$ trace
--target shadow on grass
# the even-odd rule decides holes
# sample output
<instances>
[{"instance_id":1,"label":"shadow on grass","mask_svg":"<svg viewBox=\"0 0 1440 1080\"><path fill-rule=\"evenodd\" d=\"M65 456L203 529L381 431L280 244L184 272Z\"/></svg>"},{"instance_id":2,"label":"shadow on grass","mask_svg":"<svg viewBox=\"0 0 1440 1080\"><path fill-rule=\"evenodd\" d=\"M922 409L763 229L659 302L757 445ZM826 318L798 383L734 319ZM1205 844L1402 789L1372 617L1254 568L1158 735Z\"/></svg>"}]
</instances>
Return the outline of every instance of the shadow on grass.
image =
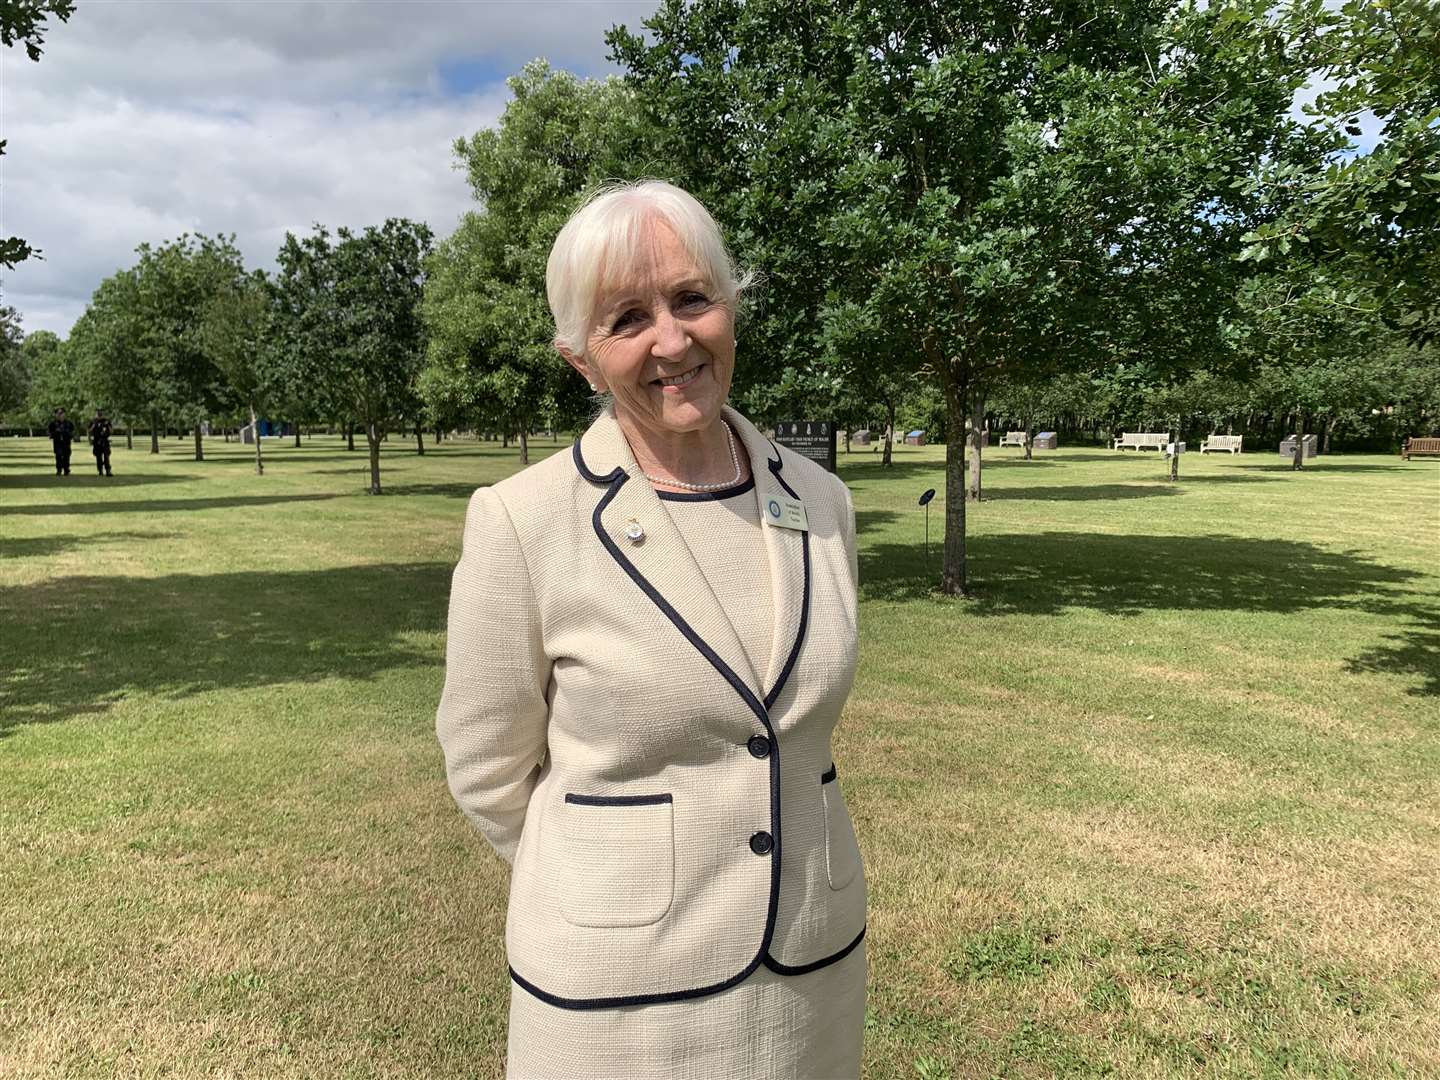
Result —
<instances>
[{"instance_id":1,"label":"shadow on grass","mask_svg":"<svg viewBox=\"0 0 1440 1080\"><path fill-rule=\"evenodd\" d=\"M69 477L55 475L52 468L48 473L0 473L0 491L38 489L48 490L99 489L108 489L199 480L201 476L180 474L123 474L106 477L99 476L92 465L82 472L76 468Z\"/></svg>"},{"instance_id":2,"label":"shadow on grass","mask_svg":"<svg viewBox=\"0 0 1440 1080\"><path fill-rule=\"evenodd\" d=\"M37 516L108 513L151 513L251 507L288 503L321 501L352 496L353 492L307 494L240 496L186 499L118 500L114 502L60 503L24 505L4 508L5 514Z\"/></svg>"},{"instance_id":3,"label":"shadow on grass","mask_svg":"<svg viewBox=\"0 0 1440 1080\"><path fill-rule=\"evenodd\" d=\"M975 537L969 540L970 571L978 595L970 610L977 614L1054 614L1078 606L1115 614L1133 614L1148 610L1222 610L1292 612L1325 607L1416 614L1411 598L1390 593L1422 576L1418 572L1381 565L1359 554L1334 552L1300 541L1218 536L1197 537L1114 535L1067 532L1039 532ZM927 576L920 546L885 544L860 552L862 591L867 598L893 600L930 596L939 574L938 559Z\"/></svg>"},{"instance_id":4,"label":"shadow on grass","mask_svg":"<svg viewBox=\"0 0 1440 1080\"><path fill-rule=\"evenodd\" d=\"M1317 459L1305 465L1301 472L1317 471L1326 473L1341 472L1366 472L1403 470L1407 468L1406 464L1398 461L1394 464L1385 464L1354 462L1348 463ZM1294 472L1293 465L1287 460L1267 463L1251 462L1238 462L1236 467L1263 472L1284 473Z\"/></svg>"},{"instance_id":5,"label":"shadow on grass","mask_svg":"<svg viewBox=\"0 0 1440 1080\"><path fill-rule=\"evenodd\" d=\"M1385 642L1346 662L1346 670L1351 673L1370 673L1402 676L1422 679L1421 683L1406 692L1414 696L1440 696L1440 613L1434 613L1419 626L1388 635Z\"/></svg>"},{"instance_id":6,"label":"shadow on grass","mask_svg":"<svg viewBox=\"0 0 1440 1080\"><path fill-rule=\"evenodd\" d=\"M977 596L965 608L970 615L1058 615L1068 608L1086 608L1116 615L1132 615L1152 610L1226 611L1296 613L1319 609L1351 610L1408 620L1411 624L1360 656L1346 661L1347 671L1420 678L1410 694L1440 697L1440 609L1420 601L1409 589L1422 573L1383 565L1357 553L1331 551L1300 541L1231 537L1115 536L1062 532L973 537L968 544L971 580ZM883 544L860 551L861 595L868 600L905 601L936 596L940 569L938 553L933 551L928 569L920 545Z\"/></svg>"},{"instance_id":7,"label":"shadow on grass","mask_svg":"<svg viewBox=\"0 0 1440 1080\"><path fill-rule=\"evenodd\" d=\"M439 496L468 499L478 488L490 485L471 482L457 482L453 483L396 483L383 488L387 494L395 496Z\"/></svg>"},{"instance_id":8,"label":"shadow on grass","mask_svg":"<svg viewBox=\"0 0 1440 1080\"><path fill-rule=\"evenodd\" d=\"M407 633L443 631L452 565L446 562L405 565L381 565L279 573L247 572L200 575L178 574L155 578L85 576L0 589L0 606L8 615L0 627L0 653L6 660L0 679L0 738L18 724L61 721L79 714L101 712L131 692L176 699L211 690L341 678L363 680L394 668L440 665L443 653L407 642Z\"/></svg>"},{"instance_id":9,"label":"shadow on grass","mask_svg":"<svg viewBox=\"0 0 1440 1080\"><path fill-rule=\"evenodd\" d=\"M174 538L182 534L171 532L114 531L79 535L62 534L49 536L24 538L0 538L0 559L48 557L80 546L113 544L133 540L138 541Z\"/></svg>"},{"instance_id":10,"label":"shadow on grass","mask_svg":"<svg viewBox=\"0 0 1440 1080\"><path fill-rule=\"evenodd\" d=\"M901 515L897 511L879 510L864 510L855 512L857 537L874 528L898 521ZM860 557L863 566L865 557L863 551ZM943 528L943 518L940 526Z\"/></svg>"},{"instance_id":11,"label":"shadow on grass","mask_svg":"<svg viewBox=\"0 0 1440 1080\"><path fill-rule=\"evenodd\" d=\"M873 462L861 456L853 456L847 460L842 455L837 458L841 473L847 484L870 481L913 480L918 477L939 478L943 481L946 466L944 460L898 460L888 469L881 465L878 456ZM1006 460L994 461L985 457L982 462L982 472L994 469L1004 470L1012 468L1050 468L1061 463L1055 460L1036 460L1028 462L1021 460Z\"/></svg>"},{"instance_id":12,"label":"shadow on grass","mask_svg":"<svg viewBox=\"0 0 1440 1080\"><path fill-rule=\"evenodd\" d=\"M1023 487L1013 488L990 488L984 490L984 501L1071 501L1118 500L1179 495L1184 493L1172 484L1078 484L1067 486Z\"/></svg>"}]
</instances>

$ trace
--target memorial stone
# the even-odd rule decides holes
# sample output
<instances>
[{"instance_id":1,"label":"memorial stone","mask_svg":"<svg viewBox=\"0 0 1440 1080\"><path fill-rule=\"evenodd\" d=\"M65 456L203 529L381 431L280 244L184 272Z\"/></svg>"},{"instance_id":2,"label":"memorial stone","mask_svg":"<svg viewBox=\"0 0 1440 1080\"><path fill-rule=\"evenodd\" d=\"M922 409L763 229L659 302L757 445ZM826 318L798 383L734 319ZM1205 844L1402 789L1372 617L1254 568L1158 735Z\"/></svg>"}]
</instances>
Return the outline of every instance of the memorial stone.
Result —
<instances>
[{"instance_id":1,"label":"memorial stone","mask_svg":"<svg viewBox=\"0 0 1440 1080\"><path fill-rule=\"evenodd\" d=\"M1302 442L1302 459L1312 459L1318 455L1318 443L1315 435L1304 435ZM1283 459L1294 460L1294 446L1295 438L1292 434L1280 443L1279 454Z\"/></svg>"}]
</instances>

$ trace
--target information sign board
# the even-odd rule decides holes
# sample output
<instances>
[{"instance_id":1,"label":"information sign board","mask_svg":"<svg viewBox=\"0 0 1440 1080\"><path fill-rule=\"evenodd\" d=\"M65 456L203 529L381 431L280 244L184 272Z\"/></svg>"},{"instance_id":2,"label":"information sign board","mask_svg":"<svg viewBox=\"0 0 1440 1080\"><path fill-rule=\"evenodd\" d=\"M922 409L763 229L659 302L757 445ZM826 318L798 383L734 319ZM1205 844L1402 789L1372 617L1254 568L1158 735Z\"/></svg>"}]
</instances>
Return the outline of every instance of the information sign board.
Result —
<instances>
[{"instance_id":1,"label":"information sign board","mask_svg":"<svg viewBox=\"0 0 1440 1080\"><path fill-rule=\"evenodd\" d=\"M776 441L791 450L820 464L833 473L836 469L836 429L833 423L826 421L783 421L776 424Z\"/></svg>"}]
</instances>

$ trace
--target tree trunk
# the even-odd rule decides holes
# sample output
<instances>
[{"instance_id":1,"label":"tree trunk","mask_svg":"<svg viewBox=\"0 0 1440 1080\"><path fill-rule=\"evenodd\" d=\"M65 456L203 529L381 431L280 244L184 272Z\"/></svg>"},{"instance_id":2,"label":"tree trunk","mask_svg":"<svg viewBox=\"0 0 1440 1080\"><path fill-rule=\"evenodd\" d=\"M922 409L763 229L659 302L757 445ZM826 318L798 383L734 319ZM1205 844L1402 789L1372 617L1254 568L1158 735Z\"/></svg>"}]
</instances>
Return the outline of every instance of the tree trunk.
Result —
<instances>
[{"instance_id":1,"label":"tree trunk","mask_svg":"<svg viewBox=\"0 0 1440 1080\"><path fill-rule=\"evenodd\" d=\"M252 431L254 435L256 475L264 475L264 470L262 458L261 439L258 432L258 420L255 405L251 402L249 409Z\"/></svg>"},{"instance_id":2,"label":"tree trunk","mask_svg":"<svg viewBox=\"0 0 1440 1080\"><path fill-rule=\"evenodd\" d=\"M416 423L415 432L417 443L417 455L424 456L425 452L425 448L423 440L423 429L419 423Z\"/></svg>"},{"instance_id":3,"label":"tree trunk","mask_svg":"<svg viewBox=\"0 0 1440 1080\"><path fill-rule=\"evenodd\" d=\"M519 432L520 458L522 466L529 464L528 449L528 438L526 426L522 425Z\"/></svg>"},{"instance_id":4,"label":"tree trunk","mask_svg":"<svg viewBox=\"0 0 1440 1080\"><path fill-rule=\"evenodd\" d=\"M1177 418L1169 436L1175 451L1170 456L1167 478L1171 481L1178 481L1179 444L1182 425L1181 419Z\"/></svg>"},{"instance_id":5,"label":"tree trunk","mask_svg":"<svg viewBox=\"0 0 1440 1080\"><path fill-rule=\"evenodd\" d=\"M895 407L893 402L887 404L887 429L882 458L882 467L891 467L893 462L894 425L895 413Z\"/></svg>"},{"instance_id":6,"label":"tree trunk","mask_svg":"<svg viewBox=\"0 0 1440 1080\"><path fill-rule=\"evenodd\" d=\"M368 493L374 495L381 495L380 468L380 432L378 423L372 421L366 424L366 434L369 453L370 481Z\"/></svg>"},{"instance_id":7,"label":"tree trunk","mask_svg":"<svg viewBox=\"0 0 1440 1080\"><path fill-rule=\"evenodd\" d=\"M435 431L435 441L437 445L443 441L443 429L441 425L437 424Z\"/></svg>"},{"instance_id":8,"label":"tree trunk","mask_svg":"<svg viewBox=\"0 0 1440 1080\"><path fill-rule=\"evenodd\" d=\"M508 429L502 432L502 449L508 449L509 443L509 433Z\"/></svg>"},{"instance_id":9,"label":"tree trunk","mask_svg":"<svg viewBox=\"0 0 1440 1080\"><path fill-rule=\"evenodd\" d=\"M355 427L354 421L349 421L346 427L347 450L353 452L355 449L355 443L354 439Z\"/></svg>"},{"instance_id":10,"label":"tree trunk","mask_svg":"<svg viewBox=\"0 0 1440 1080\"><path fill-rule=\"evenodd\" d=\"M203 461L204 459L201 426L198 422L194 424L193 430L195 447L195 461Z\"/></svg>"},{"instance_id":11,"label":"tree trunk","mask_svg":"<svg viewBox=\"0 0 1440 1080\"><path fill-rule=\"evenodd\" d=\"M293 438L294 440L293 445L296 449L301 447L301 426L298 422L295 424Z\"/></svg>"},{"instance_id":12,"label":"tree trunk","mask_svg":"<svg viewBox=\"0 0 1440 1080\"><path fill-rule=\"evenodd\" d=\"M1338 418L1333 415L1327 419L1324 427L1323 442L1321 449L1323 455L1330 455L1331 439L1335 426L1336 428Z\"/></svg>"},{"instance_id":13,"label":"tree trunk","mask_svg":"<svg viewBox=\"0 0 1440 1080\"><path fill-rule=\"evenodd\" d=\"M151 454L159 454L159 433L158 418L152 414L151 419L150 431L151 437Z\"/></svg>"},{"instance_id":14,"label":"tree trunk","mask_svg":"<svg viewBox=\"0 0 1440 1080\"><path fill-rule=\"evenodd\" d=\"M945 492L945 529L941 586L944 594L961 596L968 595L966 557L966 489L964 467L964 440L956 437L966 426L966 403L964 389L953 384L946 387L947 411L946 475Z\"/></svg>"},{"instance_id":15,"label":"tree trunk","mask_svg":"<svg viewBox=\"0 0 1440 1080\"><path fill-rule=\"evenodd\" d=\"M977 391L971 410L969 438L971 453L967 499L971 502L979 502L982 497L982 448L985 442L984 415L984 402L983 395Z\"/></svg>"},{"instance_id":16,"label":"tree trunk","mask_svg":"<svg viewBox=\"0 0 1440 1080\"><path fill-rule=\"evenodd\" d=\"M1033 417L1027 416L1025 420L1024 435L1024 460L1033 460Z\"/></svg>"},{"instance_id":17,"label":"tree trunk","mask_svg":"<svg viewBox=\"0 0 1440 1080\"><path fill-rule=\"evenodd\" d=\"M227 445L230 441L230 435L228 425L222 427L223 440Z\"/></svg>"},{"instance_id":18,"label":"tree trunk","mask_svg":"<svg viewBox=\"0 0 1440 1080\"><path fill-rule=\"evenodd\" d=\"M126 446L127 450L133 450L133 429L131 424L127 423L126 428Z\"/></svg>"},{"instance_id":19,"label":"tree trunk","mask_svg":"<svg viewBox=\"0 0 1440 1080\"><path fill-rule=\"evenodd\" d=\"M1300 471L1303 467L1303 441L1306 425L1306 416L1304 410L1297 410L1295 427L1296 431L1292 454L1292 471Z\"/></svg>"}]
</instances>

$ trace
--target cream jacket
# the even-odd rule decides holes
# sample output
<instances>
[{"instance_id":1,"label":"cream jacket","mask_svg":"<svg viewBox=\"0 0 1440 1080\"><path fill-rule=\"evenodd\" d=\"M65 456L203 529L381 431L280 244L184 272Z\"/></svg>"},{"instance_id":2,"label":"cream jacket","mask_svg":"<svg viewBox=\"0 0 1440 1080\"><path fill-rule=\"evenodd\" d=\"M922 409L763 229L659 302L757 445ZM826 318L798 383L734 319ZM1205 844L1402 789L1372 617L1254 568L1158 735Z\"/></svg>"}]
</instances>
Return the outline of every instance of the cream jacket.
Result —
<instances>
[{"instance_id":1,"label":"cream jacket","mask_svg":"<svg viewBox=\"0 0 1440 1080\"><path fill-rule=\"evenodd\" d=\"M436 723L454 799L504 859L513 863L505 942L513 981L549 1004L571 1008L604 1008L705 996L738 983L762 964L783 975L812 971L847 956L864 935L866 890L857 843L831 755L830 736L852 684L856 654L856 563L853 508L845 485L817 465L773 443L728 408L725 414L749 455L761 504L799 498L809 521L806 531L764 525L775 629L767 671L755 671L697 563L728 554L688 548L635 461L612 412L601 416L572 448L472 496L450 600L446 681Z\"/></svg>"}]
</instances>

